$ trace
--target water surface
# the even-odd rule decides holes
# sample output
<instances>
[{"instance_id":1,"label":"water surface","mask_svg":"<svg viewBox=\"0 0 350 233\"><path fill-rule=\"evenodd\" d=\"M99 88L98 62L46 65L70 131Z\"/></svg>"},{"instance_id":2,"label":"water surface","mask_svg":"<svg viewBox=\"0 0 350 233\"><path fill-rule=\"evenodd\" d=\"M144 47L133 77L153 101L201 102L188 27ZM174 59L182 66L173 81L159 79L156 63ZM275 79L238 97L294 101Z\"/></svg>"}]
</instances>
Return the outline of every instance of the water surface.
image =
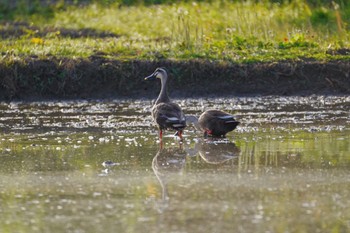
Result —
<instances>
[{"instance_id":1,"label":"water surface","mask_svg":"<svg viewBox=\"0 0 350 233\"><path fill-rule=\"evenodd\" d=\"M168 131L161 147L157 138L157 131L151 121L150 112L151 100L123 100L16 103L0 103L0 199L0 232L350 232L350 97L317 96L305 97L277 97L271 96L212 99L202 99L174 100L182 105L186 113L197 115L205 109L218 108L234 113L242 123L226 140L205 140L192 126L185 129L185 142L181 143ZM106 161L111 161L110 167L102 163Z\"/></svg>"}]
</instances>

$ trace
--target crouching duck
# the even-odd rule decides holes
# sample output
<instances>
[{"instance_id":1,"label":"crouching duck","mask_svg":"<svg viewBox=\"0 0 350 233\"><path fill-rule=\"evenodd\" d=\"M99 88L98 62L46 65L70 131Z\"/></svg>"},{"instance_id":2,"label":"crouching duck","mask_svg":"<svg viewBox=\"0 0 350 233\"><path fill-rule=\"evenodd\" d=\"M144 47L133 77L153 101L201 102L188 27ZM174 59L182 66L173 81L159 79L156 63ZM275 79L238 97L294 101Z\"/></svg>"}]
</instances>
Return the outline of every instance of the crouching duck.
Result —
<instances>
[{"instance_id":1,"label":"crouching duck","mask_svg":"<svg viewBox=\"0 0 350 233\"><path fill-rule=\"evenodd\" d=\"M145 80L160 79L161 81L161 90L158 97L155 102L154 106L152 108L152 117L158 126L159 132L159 137L162 141L163 130L167 129L171 129L176 131L176 135L182 140L182 136L183 130L186 126L186 119L184 114L182 110L178 104L171 102L166 90L168 76L166 70L163 68L157 68L153 73L145 78Z\"/></svg>"},{"instance_id":2,"label":"crouching duck","mask_svg":"<svg viewBox=\"0 0 350 233\"><path fill-rule=\"evenodd\" d=\"M210 136L215 137L225 137L227 133L235 129L240 123L234 119L234 116L226 112L225 112L218 110L208 110L201 114L199 118L197 118L193 116L189 116L186 118L187 122L192 123L194 124L195 128L200 130L204 133L204 137Z\"/></svg>"}]
</instances>

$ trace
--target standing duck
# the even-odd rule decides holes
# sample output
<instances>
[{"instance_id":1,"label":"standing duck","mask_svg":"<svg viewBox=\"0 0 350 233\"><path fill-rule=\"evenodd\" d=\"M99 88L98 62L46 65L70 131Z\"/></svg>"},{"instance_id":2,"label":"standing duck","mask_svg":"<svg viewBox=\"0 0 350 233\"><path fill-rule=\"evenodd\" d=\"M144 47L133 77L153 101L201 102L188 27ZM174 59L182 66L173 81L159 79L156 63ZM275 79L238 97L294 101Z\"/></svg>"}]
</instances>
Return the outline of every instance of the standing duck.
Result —
<instances>
[{"instance_id":1,"label":"standing duck","mask_svg":"<svg viewBox=\"0 0 350 233\"><path fill-rule=\"evenodd\" d=\"M217 137L225 137L226 134L231 131L235 129L240 122L239 122L235 120L233 115L229 114L229 113L218 110L208 110L206 111L200 115L199 119L195 118L197 117L191 116L186 118L188 122L193 123L196 129L199 129L204 132L204 137L210 136Z\"/></svg>"},{"instance_id":2,"label":"standing duck","mask_svg":"<svg viewBox=\"0 0 350 233\"><path fill-rule=\"evenodd\" d=\"M152 109L152 116L153 120L157 123L159 131L159 137L162 141L163 130L168 129L172 129L176 131L176 135L182 140L182 134L183 130L186 126L186 119L184 114L182 110L178 104L171 102L168 96L166 89L167 82L168 76L166 70L163 68L157 68L153 73L145 78L145 80L152 80L157 78L161 80L161 90L157 99Z\"/></svg>"}]
</instances>

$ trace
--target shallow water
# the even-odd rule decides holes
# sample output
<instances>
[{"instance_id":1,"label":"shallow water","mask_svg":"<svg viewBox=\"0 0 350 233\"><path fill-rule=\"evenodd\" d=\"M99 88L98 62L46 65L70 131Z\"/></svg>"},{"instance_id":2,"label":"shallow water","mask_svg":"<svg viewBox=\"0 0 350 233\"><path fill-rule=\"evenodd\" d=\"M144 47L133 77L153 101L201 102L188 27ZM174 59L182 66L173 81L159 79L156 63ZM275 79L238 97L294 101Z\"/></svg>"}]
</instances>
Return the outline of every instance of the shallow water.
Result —
<instances>
[{"instance_id":1,"label":"shallow water","mask_svg":"<svg viewBox=\"0 0 350 233\"><path fill-rule=\"evenodd\" d=\"M0 103L0 199L0 232L350 232L350 97L279 97L269 96L214 99L201 99L177 100L188 114L198 114L205 109L212 108L224 109L235 114L242 123L235 131L229 134L227 140L205 140L191 127L187 128L183 145L173 136L173 132L167 132L162 148L157 139L157 132L151 121L150 112L151 100L75 101L62 102ZM112 161L109 166L101 164L106 161Z\"/></svg>"}]
</instances>

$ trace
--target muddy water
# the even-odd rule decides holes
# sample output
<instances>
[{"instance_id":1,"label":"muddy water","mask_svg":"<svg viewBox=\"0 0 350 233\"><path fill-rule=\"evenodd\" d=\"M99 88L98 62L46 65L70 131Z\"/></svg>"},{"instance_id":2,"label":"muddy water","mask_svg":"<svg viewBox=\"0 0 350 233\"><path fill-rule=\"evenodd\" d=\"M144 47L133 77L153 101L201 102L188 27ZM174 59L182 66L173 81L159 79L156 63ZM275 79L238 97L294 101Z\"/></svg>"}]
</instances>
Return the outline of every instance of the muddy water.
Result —
<instances>
[{"instance_id":1,"label":"muddy water","mask_svg":"<svg viewBox=\"0 0 350 233\"><path fill-rule=\"evenodd\" d=\"M271 97L175 100L183 106L186 113L195 115L208 108L224 109L235 114L242 123L235 132L229 134L227 140L205 140L191 127L187 127L183 145L168 131L161 149L149 112L151 101L145 100L77 101L64 102L0 103L0 130L0 232L350 232L350 97Z\"/></svg>"}]
</instances>

